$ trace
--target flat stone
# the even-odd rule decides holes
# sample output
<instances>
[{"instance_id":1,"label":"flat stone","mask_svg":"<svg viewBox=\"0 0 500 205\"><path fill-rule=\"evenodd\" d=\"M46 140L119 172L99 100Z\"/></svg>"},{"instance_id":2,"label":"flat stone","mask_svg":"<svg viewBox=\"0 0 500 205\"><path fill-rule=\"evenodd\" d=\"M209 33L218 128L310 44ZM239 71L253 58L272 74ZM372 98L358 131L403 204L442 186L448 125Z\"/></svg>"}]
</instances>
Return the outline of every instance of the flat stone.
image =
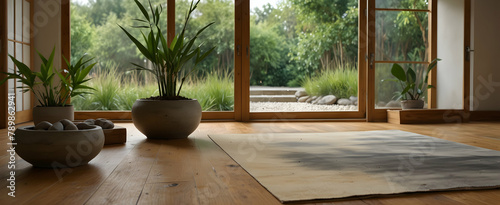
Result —
<instances>
[{"instance_id":1,"label":"flat stone","mask_svg":"<svg viewBox=\"0 0 500 205\"><path fill-rule=\"evenodd\" d=\"M64 130L78 130L77 126L75 124L71 123L69 124L68 124L64 126Z\"/></svg>"},{"instance_id":2,"label":"flat stone","mask_svg":"<svg viewBox=\"0 0 500 205\"><path fill-rule=\"evenodd\" d=\"M90 125L95 125L95 120L93 119L88 119L83 122L86 123Z\"/></svg>"},{"instance_id":3,"label":"flat stone","mask_svg":"<svg viewBox=\"0 0 500 205\"><path fill-rule=\"evenodd\" d=\"M296 98L300 98L306 96L308 96L307 92L303 90L298 90L295 94L295 96Z\"/></svg>"},{"instance_id":4,"label":"flat stone","mask_svg":"<svg viewBox=\"0 0 500 205\"><path fill-rule=\"evenodd\" d=\"M39 123L33 128L36 130L48 130L52 125L53 124L47 121L43 121Z\"/></svg>"},{"instance_id":5,"label":"flat stone","mask_svg":"<svg viewBox=\"0 0 500 205\"><path fill-rule=\"evenodd\" d=\"M305 101L307 102L305 103L313 103L311 102L315 100L319 97L317 96L313 96L311 97Z\"/></svg>"},{"instance_id":6,"label":"flat stone","mask_svg":"<svg viewBox=\"0 0 500 205\"><path fill-rule=\"evenodd\" d=\"M333 95L329 95L322 97L318 102L318 104L323 105L330 105L334 104L337 100L337 97Z\"/></svg>"},{"instance_id":7,"label":"flat stone","mask_svg":"<svg viewBox=\"0 0 500 205\"><path fill-rule=\"evenodd\" d=\"M107 120L103 122L98 126L101 126L103 130L104 129L113 129L114 127L114 123L112 121L108 120Z\"/></svg>"},{"instance_id":8,"label":"flat stone","mask_svg":"<svg viewBox=\"0 0 500 205\"><path fill-rule=\"evenodd\" d=\"M61 122L58 122L54 123L50 128L49 126L48 130L56 130L60 131L64 130L64 127L62 123Z\"/></svg>"},{"instance_id":9,"label":"flat stone","mask_svg":"<svg viewBox=\"0 0 500 205\"><path fill-rule=\"evenodd\" d=\"M342 98L342 99L337 100L337 104L342 105L350 105L354 103L349 99Z\"/></svg>"},{"instance_id":10,"label":"flat stone","mask_svg":"<svg viewBox=\"0 0 500 205\"><path fill-rule=\"evenodd\" d=\"M314 104L318 104L319 102L323 97L324 96L320 96L318 97L310 103Z\"/></svg>"},{"instance_id":11,"label":"flat stone","mask_svg":"<svg viewBox=\"0 0 500 205\"><path fill-rule=\"evenodd\" d=\"M358 101L358 97L354 96L350 96L349 100L353 102L353 104L356 103L356 105Z\"/></svg>"},{"instance_id":12,"label":"flat stone","mask_svg":"<svg viewBox=\"0 0 500 205\"><path fill-rule=\"evenodd\" d=\"M302 96L304 97L300 97L298 100L298 102L303 103L304 103L311 97L307 96Z\"/></svg>"},{"instance_id":13,"label":"flat stone","mask_svg":"<svg viewBox=\"0 0 500 205\"><path fill-rule=\"evenodd\" d=\"M81 123L80 123L76 125L79 130L92 129L98 127L95 125L91 125L87 123L83 122Z\"/></svg>"}]
</instances>

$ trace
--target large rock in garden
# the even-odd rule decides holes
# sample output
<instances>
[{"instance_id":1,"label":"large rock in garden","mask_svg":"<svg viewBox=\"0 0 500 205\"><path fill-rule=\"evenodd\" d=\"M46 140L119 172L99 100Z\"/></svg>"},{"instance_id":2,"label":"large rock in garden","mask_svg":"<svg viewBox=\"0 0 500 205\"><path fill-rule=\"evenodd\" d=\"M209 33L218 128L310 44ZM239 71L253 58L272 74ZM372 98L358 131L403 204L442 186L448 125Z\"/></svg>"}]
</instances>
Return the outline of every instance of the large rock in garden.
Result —
<instances>
[{"instance_id":1,"label":"large rock in garden","mask_svg":"<svg viewBox=\"0 0 500 205\"><path fill-rule=\"evenodd\" d=\"M319 97L317 96L313 96L311 97L305 101L307 102L305 103L311 103Z\"/></svg>"},{"instance_id":2,"label":"large rock in garden","mask_svg":"<svg viewBox=\"0 0 500 205\"><path fill-rule=\"evenodd\" d=\"M386 107L393 107L391 108L397 107L397 108L401 107L401 105L400 101L392 101L388 102L385 106Z\"/></svg>"},{"instance_id":3,"label":"large rock in garden","mask_svg":"<svg viewBox=\"0 0 500 205\"><path fill-rule=\"evenodd\" d=\"M311 97L307 96L302 96L304 97L300 97L298 100L298 102L303 103L304 103Z\"/></svg>"},{"instance_id":4,"label":"large rock in garden","mask_svg":"<svg viewBox=\"0 0 500 205\"><path fill-rule=\"evenodd\" d=\"M324 96L320 96L311 102L313 103L311 104L319 104L319 102L323 97Z\"/></svg>"},{"instance_id":5,"label":"large rock in garden","mask_svg":"<svg viewBox=\"0 0 500 205\"><path fill-rule=\"evenodd\" d=\"M351 100L342 98L341 100L340 98L337 102L337 104L342 105L351 105L352 103L352 101Z\"/></svg>"},{"instance_id":6,"label":"large rock in garden","mask_svg":"<svg viewBox=\"0 0 500 205\"><path fill-rule=\"evenodd\" d=\"M354 96L352 96L349 98L353 105L358 105L358 97Z\"/></svg>"},{"instance_id":7,"label":"large rock in garden","mask_svg":"<svg viewBox=\"0 0 500 205\"><path fill-rule=\"evenodd\" d=\"M299 90L295 93L295 97L298 99L305 96L308 96L307 92L303 90Z\"/></svg>"},{"instance_id":8,"label":"large rock in garden","mask_svg":"<svg viewBox=\"0 0 500 205\"><path fill-rule=\"evenodd\" d=\"M382 101L380 101L375 105L378 107L385 107L386 106L386 102Z\"/></svg>"},{"instance_id":9,"label":"large rock in garden","mask_svg":"<svg viewBox=\"0 0 500 205\"><path fill-rule=\"evenodd\" d=\"M330 105L334 104L337 100L336 96L332 95L328 95L323 97L317 102L317 104L324 105Z\"/></svg>"}]
</instances>

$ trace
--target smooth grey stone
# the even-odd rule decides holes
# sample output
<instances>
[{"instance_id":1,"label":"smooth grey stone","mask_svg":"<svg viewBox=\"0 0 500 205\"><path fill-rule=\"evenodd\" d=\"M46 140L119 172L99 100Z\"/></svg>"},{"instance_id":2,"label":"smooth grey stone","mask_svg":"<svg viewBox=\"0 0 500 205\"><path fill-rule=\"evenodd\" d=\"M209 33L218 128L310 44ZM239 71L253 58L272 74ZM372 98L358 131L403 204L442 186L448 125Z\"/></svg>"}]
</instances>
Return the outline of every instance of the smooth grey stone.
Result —
<instances>
[{"instance_id":1,"label":"smooth grey stone","mask_svg":"<svg viewBox=\"0 0 500 205\"><path fill-rule=\"evenodd\" d=\"M311 97L307 96L302 96L304 97L300 97L298 100L298 102L303 103L304 103Z\"/></svg>"},{"instance_id":2,"label":"smooth grey stone","mask_svg":"<svg viewBox=\"0 0 500 205\"><path fill-rule=\"evenodd\" d=\"M39 123L33 128L36 130L48 130L52 125L53 124L47 121L43 121Z\"/></svg>"},{"instance_id":3,"label":"smooth grey stone","mask_svg":"<svg viewBox=\"0 0 500 205\"><path fill-rule=\"evenodd\" d=\"M95 125L91 125L87 123L83 122L81 123L80 123L76 125L79 130L92 129L98 127Z\"/></svg>"},{"instance_id":4,"label":"smooth grey stone","mask_svg":"<svg viewBox=\"0 0 500 205\"><path fill-rule=\"evenodd\" d=\"M64 127L62 123L61 122L57 122L52 125L52 126L47 129L50 130L57 130L61 131L64 130Z\"/></svg>"},{"instance_id":5,"label":"smooth grey stone","mask_svg":"<svg viewBox=\"0 0 500 205\"><path fill-rule=\"evenodd\" d=\"M337 100L337 97L333 95L328 95L323 97L317 102L317 103L321 105L330 105L334 104Z\"/></svg>"},{"instance_id":6,"label":"smooth grey stone","mask_svg":"<svg viewBox=\"0 0 500 205\"><path fill-rule=\"evenodd\" d=\"M352 103L352 101L348 99L343 98L338 100L337 99L337 104L342 105L351 105Z\"/></svg>"}]
</instances>

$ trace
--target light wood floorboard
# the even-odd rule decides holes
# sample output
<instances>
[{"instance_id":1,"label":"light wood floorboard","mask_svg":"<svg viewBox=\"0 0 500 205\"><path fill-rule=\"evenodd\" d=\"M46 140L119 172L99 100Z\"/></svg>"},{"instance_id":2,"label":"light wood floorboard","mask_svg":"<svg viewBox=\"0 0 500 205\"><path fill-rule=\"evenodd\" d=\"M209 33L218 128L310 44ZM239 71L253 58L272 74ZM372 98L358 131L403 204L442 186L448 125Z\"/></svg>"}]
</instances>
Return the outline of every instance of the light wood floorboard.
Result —
<instances>
[{"instance_id":1,"label":"light wood floorboard","mask_svg":"<svg viewBox=\"0 0 500 205\"><path fill-rule=\"evenodd\" d=\"M281 203L273 196L216 145L210 139L206 134L253 133L290 133L359 131L395 129L417 133L471 145L500 151L500 122L477 122L461 124L398 125L385 123L339 122L290 122L278 121L272 122L254 122L250 123L228 122L203 122L197 130L186 140L148 140L129 123L120 123L119 125L127 128L128 134L127 144L106 146L100 154L86 166L56 171L63 174L60 179L55 170L34 168L18 156L16 162L16 198L8 197L7 180L10 171L7 167L9 157L7 152L0 152L0 204L254 204L263 205ZM310 202L304 204L371 205L429 204L498 204L500 200L500 189L492 190L454 191L397 195L376 198ZM6 130L0 130L0 149L8 150L8 142Z\"/></svg>"}]
</instances>

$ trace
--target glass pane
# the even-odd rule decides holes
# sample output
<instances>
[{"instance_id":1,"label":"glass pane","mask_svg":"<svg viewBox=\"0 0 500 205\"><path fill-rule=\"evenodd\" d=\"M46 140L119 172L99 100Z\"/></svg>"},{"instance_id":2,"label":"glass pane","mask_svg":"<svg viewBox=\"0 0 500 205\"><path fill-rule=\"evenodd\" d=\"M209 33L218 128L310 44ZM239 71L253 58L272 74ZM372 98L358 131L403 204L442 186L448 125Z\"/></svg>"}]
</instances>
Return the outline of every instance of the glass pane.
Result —
<instances>
[{"instance_id":1,"label":"glass pane","mask_svg":"<svg viewBox=\"0 0 500 205\"><path fill-rule=\"evenodd\" d=\"M14 39L14 0L8 0L7 8L8 18L8 39Z\"/></svg>"},{"instance_id":2,"label":"glass pane","mask_svg":"<svg viewBox=\"0 0 500 205\"><path fill-rule=\"evenodd\" d=\"M376 63L375 74L375 100L376 108L380 109L393 108L401 108L400 102L401 100L400 95L398 95L403 89L398 82L391 81L391 79L397 79L391 74L391 70L393 65L392 63ZM423 71L427 68L427 64L399 64L404 68L406 72L409 67L416 72L416 76L423 76ZM426 101L427 92L424 92L420 99ZM427 108L427 105L423 106Z\"/></svg>"},{"instance_id":3,"label":"glass pane","mask_svg":"<svg viewBox=\"0 0 500 205\"><path fill-rule=\"evenodd\" d=\"M405 11L401 12L395 11L376 11L376 61L428 61L428 12L411 12Z\"/></svg>"},{"instance_id":4,"label":"glass pane","mask_svg":"<svg viewBox=\"0 0 500 205\"><path fill-rule=\"evenodd\" d=\"M376 0L376 8L384 8L403 9L428 9L428 0Z\"/></svg>"},{"instance_id":5,"label":"glass pane","mask_svg":"<svg viewBox=\"0 0 500 205\"><path fill-rule=\"evenodd\" d=\"M88 58L92 57L97 64L89 75L92 79L86 84L96 89L93 94L75 97L71 100L76 110L131 110L133 104L137 99L150 97L158 95L157 87L152 76L144 72L140 73L132 70L136 67L130 63L138 64L146 67L149 65L134 44L117 25L123 26L137 38L142 41L140 29L131 28L138 23L132 19L142 18L141 12L134 1L113 0L101 1L91 1L71 0L70 22L71 26L71 62L76 62L82 57ZM152 6L161 5L164 9L161 18L160 25L166 25L166 0L151 0ZM142 2L147 4L147 0ZM149 6L145 7L149 10Z\"/></svg>"},{"instance_id":6,"label":"glass pane","mask_svg":"<svg viewBox=\"0 0 500 205\"><path fill-rule=\"evenodd\" d=\"M197 40L196 44L204 43L201 51L203 51L215 46L215 51L199 64L197 70L190 75L188 77L181 93L185 97L197 99L200 103L204 111L233 111L234 107L234 17L234 1L230 0L222 0L218 1L206 0L202 0L198 6L196 12L192 17L186 31L186 37L193 37L197 31L210 22L214 22L214 24L203 32ZM185 16L191 2L191 0L184 0L180 1L176 1L176 32L178 35L181 31ZM187 65L185 72L187 72L191 65Z\"/></svg>"},{"instance_id":7,"label":"glass pane","mask_svg":"<svg viewBox=\"0 0 500 205\"><path fill-rule=\"evenodd\" d=\"M27 65L31 68L31 59L30 46L28 45L23 45L23 51L22 49L23 55L23 57L22 62Z\"/></svg>"},{"instance_id":8,"label":"glass pane","mask_svg":"<svg viewBox=\"0 0 500 205\"><path fill-rule=\"evenodd\" d=\"M23 99L22 88L17 88L23 85L17 81L15 89L16 91L16 111L22 111L23 109ZM23 60L23 45L19 43L15 43L15 58L18 60L22 62ZM17 68L16 69L17 71Z\"/></svg>"},{"instance_id":9,"label":"glass pane","mask_svg":"<svg viewBox=\"0 0 500 205\"><path fill-rule=\"evenodd\" d=\"M15 40L20 41L22 41L22 31L23 25L22 20L23 15L22 14L23 10L23 6L22 4L23 0L16 0L15 5Z\"/></svg>"},{"instance_id":10,"label":"glass pane","mask_svg":"<svg viewBox=\"0 0 500 205\"><path fill-rule=\"evenodd\" d=\"M26 1L24 1L23 6L23 42L30 43L30 24L31 26L30 17L30 2Z\"/></svg>"},{"instance_id":11,"label":"glass pane","mask_svg":"<svg viewBox=\"0 0 500 205\"><path fill-rule=\"evenodd\" d=\"M15 80L13 79L9 79L8 84L8 92L10 93L14 93L15 84ZM8 41L8 51L9 55L15 56L14 55L14 42ZM8 61L8 72L13 73L15 68L15 66L13 62L9 56Z\"/></svg>"},{"instance_id":12,"label":"glass pane","mask_svg":"<svg viewBox=\"0 0 500 205\"><path fill-rule=\"evenodd\" d=\"M31 68L31 55L30 46L26 45L23 44L23 63L27 65ZM26 110L31 109L31 99L30 92L27 92L23 94L23 104L24 102L23 109ZM25 89L29 87L24 86Z\"/></svg>"},{"instance_id":13,"label":"glass pane","mask_svg":"<svg viewBox=\"0 0 500 205\"><path fill-rule=\"evenodd\" d=\"M357 105L358 73L357 64L358 42L358 0L338 1L334 4L323 1L280 1L269 0L265 1L251 1L250 46L250 112L299 112L354 111L358 110Z\"/></svg>"}]
</instances>

